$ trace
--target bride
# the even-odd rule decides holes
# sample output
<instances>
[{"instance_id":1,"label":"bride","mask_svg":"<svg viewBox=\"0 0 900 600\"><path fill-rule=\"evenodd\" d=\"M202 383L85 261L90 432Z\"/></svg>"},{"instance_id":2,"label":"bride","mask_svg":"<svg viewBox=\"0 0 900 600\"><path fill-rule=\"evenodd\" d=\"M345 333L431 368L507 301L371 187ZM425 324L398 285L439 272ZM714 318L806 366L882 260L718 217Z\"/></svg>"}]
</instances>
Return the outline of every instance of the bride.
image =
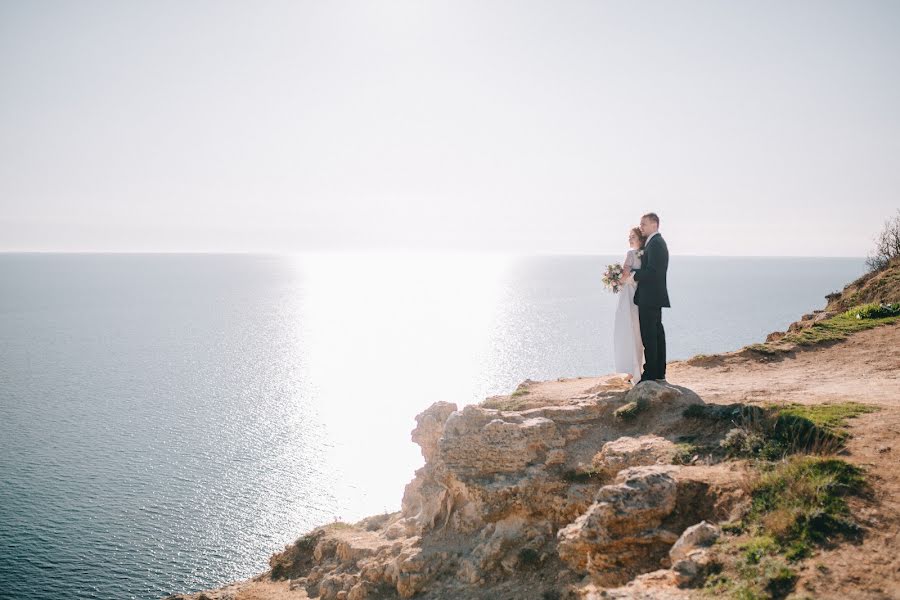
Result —
<instances>
[{"instance_id":1,"label":"bride","mask_svg":"<svg viewBox=\"0 0 900 600\"><path fill-rule=\"evenodd\" d=\"M633 279L633 275L629 274L628 278L624 278L619 292L614 324L614 350L615 372L627 374L632 383L636 383L640 378L642 370L644 349L641 339L638 312L638 307L633 303L637 284ZM639 253L646 240L638 227L630 230L628 238L630 248L627 252L623 265L633 269L641 267L641 259Z\"/></svg>"}]
</instances>

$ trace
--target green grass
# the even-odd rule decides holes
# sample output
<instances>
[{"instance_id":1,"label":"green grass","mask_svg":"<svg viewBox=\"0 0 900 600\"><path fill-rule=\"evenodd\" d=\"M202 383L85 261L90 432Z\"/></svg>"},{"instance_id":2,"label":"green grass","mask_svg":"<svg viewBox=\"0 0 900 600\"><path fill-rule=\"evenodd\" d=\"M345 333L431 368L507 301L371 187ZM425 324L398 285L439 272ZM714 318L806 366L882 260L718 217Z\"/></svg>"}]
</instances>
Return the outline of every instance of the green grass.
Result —
<instances>
[{"instance_id":1,"label":"green grass","mask_svg":"<svg viewBox=\"0 0 900 600\"><path fill-rule=\"evenodd\" d=\"M791 404L779 406L769 405L768 409L773 410L780 416L804 419L816 426L842 438L847 436L846 428L849 419L879 410L877 407L854 402L844 402L840 403L807 405L797 404Z\"/></svg>"},{"instance_id":2,"label":"green grass","mask_svg":"<svg viewBox=\"0 0 900 600\"><path fill-rule=\"evenodd\" d=\"M696 444L688 442L679 442L675 444L677 450L672 460L673 464L678 464L685 465L689 464L693 457L701 452L701 448Z\"/></svg>"},{"instance_id":3,"label":"green grass","mask_svg":"<svg viewBox=\"0 0 900 600\"><path fill-rule=\"evenodd\" d=\"M686 418L710 421L731 428L719 444L727 456L759 458L766 460L778 460L788 455L798 453L829 454L839 451L844 445L849 435L846 429L849 419L878 410L877 407L853 402L809 405L793 404L780 405L770 404L763 407L737 404L731 405L693 405L686 408L681 415Z\"/></svg>"},{"instance_id":4,"label":"green grass","mask_svg":"<svg viewBox=\"0 0 900 600\"><path fill-rule=\"evenodd\" d=\"M639 398L635 401L631 401L616 409L613 413L615 418L628 421L637 417L637 415L645 411L650 405L649 401L645 398Z\"/></svg>"},{"instance_id":5,"label":"green grass","mask_svg":"<svg viewBox=\"0 0 900 600\"><path fill-rule=\"evenodd\" d=\"M789 349L776 347L774 344L768 342L766 343L757 343L746 346L745 349L760 354L768 356L772 356L789 351L787 350Z\"/></svg>"},{"instance_id":6,"label":"green grass","mask_svg":"<svg viewBox=\"0 0 900 600\"><path fill-rule=\"evenodd\" d=\"M765 535L753 537L739 545L739 549L742 551L744 560L750 564L757 564L766 556L775 552L779 549L778 542L772 537Z\"/></svg>"},{"instance_id":7,"label":"green grass","mask_svg":"<svg viewBox=\"0 0 900 600\"><path fill-rule=\"evenodd\" d=\"M730 536L719 540L720 558L730 557L717 573L709 577L704 585L705 595L744 599L783 598L792 592L797 577L791 565L811 554L815 548L846 538L858 535L859 531L846 500L848 496L865 494L868 490L863 470L841 459L811 456L796 456L786 461L770 466L751 487L751 507L740 523L729 523L723 530Z\"/></svg>"},{"instance_id":8,"label":"green grass","mask_svg":"<svg viewBox=\"0 0 900 600\"><path fill-rule=\"evenodd\" d=\"M859 529L853 520L845 498L851 495L862 495L867 488L862 469L838 458L803 456L794 457L786 462L778 464L763 474L753 487L751 508L745 520L755 524L773 538L786 551L797 553L798 547L826 544L839 536L857 533Z\"/></svg>"},{"instance_id":9,"label":"green grass","mask_svg":"<svg viewBox=\"0 0 900 600\"><path fill-rule=\"evenodd\" d=\"M784 560L773 554L767 554L752 562L748 561L746 557L739 558L731 570L713 575L706 580L704 587L705 596L730 598L736 600L766 600L774 598L785 598L793 589L797 576L793 570Z\"/></svg>"},{"instance_id":10,"label":"green grass","mask_svg":"<svg viewBox=\"0 0 900 600\"><path fill-rule=\"evenodd\" d=\"M828 342L843 340L855 332L900 322L900 304L894 304L883 306L877 303L871 303L856 306L842 313L828 319L823 320L799 331L789 332L782 338L776 341L746 346L745 349L764 355L773 355L790 350L791 346L809 347Z\"/></svg>"}]
</instances>

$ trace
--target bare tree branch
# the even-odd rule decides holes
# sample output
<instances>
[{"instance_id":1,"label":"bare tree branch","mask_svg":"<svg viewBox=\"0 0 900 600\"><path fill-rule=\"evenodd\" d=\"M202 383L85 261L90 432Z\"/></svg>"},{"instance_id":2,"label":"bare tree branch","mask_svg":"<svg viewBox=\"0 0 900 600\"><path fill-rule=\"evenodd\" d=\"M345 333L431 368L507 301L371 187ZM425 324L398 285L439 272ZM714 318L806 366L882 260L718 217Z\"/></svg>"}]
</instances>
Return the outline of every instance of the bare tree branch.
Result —
<instances>
[{"instance_id":1,"label":"bare tree branch","mask_svg":"<svg viewBox=\"0 0 900 600\"><path fill-rule=\"evenodd\" d=\"M875 247L872 253L867 257L866 264L870 271L878 271L884 269L893 258L900 256L900 209L897 209L897 215L885 222L883 230L875 239Z\"/></svg>"}]
</instances>

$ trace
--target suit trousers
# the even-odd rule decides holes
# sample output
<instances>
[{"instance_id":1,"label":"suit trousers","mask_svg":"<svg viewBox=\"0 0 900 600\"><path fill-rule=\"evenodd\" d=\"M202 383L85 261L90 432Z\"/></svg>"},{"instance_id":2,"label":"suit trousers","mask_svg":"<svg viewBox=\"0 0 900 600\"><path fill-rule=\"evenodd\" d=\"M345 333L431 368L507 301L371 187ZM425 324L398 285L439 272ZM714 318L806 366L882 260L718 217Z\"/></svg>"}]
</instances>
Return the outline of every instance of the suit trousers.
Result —
<instances>
[{"instance_id":1,"label":"suit trousers","mask_svg":"<svg viewBox=\"0 0 900 600\"><path fill-rule=\"evenodd\" d=\"M640 379L665 379L666 373L666 354L665 331L661 320L662 308L657 307L638 306L641 338L644 346L644 355L645 361L643 373Z\"/></svg>"}]
</instances>

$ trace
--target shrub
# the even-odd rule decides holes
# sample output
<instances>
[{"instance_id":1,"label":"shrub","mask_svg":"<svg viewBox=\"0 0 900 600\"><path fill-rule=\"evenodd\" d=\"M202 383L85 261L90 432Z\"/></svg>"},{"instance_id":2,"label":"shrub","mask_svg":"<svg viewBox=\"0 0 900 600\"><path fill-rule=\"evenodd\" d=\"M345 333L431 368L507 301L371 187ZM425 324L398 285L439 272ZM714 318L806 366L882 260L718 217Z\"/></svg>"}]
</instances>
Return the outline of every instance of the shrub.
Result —
<instances>
[{"instance_id":1,"label":"shrub","mask_svg":"<svg viewBox=\"0 0 900 600\"><path fill-rule=\"evenodd\" d=\"M287 545L283 551L272 555L269 560L272 579L284 579L295 578L305 573L313 565L312 558L313 552L323 533L320 529L298 538L293 544Z\"/></svg>"},{"instance_id":2,"label":"shrub","mask_svg":"<svg viewBox=\"0 0 900 600\"><path fill-rule=\"evenodd\" d=\"M850 318L854 318L859 320L866 319L876 319L900 315L900 303L884 304L873 303L864 305L849 310L844 314Z\"/></svg>"},{"instance_id":3,"label":"shrub","mask_svg":"<svg viewBox=\"0 0 900 600\"><path fill-rule=\"evenodd\" d=\"M897 209L897 215L885 221L883 230L875 237L875 246L871 254L867 257L866 264L870 271L879 271L887 267L891 260L900 256L900 209Z\"/></svg>"},{"instance_id":4,"label":"shrub","mask_svg":"<svg viewBox=\"0 0 900 600\"><path fill-rule=\"evenodd\" d=\"M616 409L613 414L615 418L627 421L634 420L640 412L641 413L647 406L646 401L642 402L640 400L630 402Z\"/></svg>"}]
</instances>

